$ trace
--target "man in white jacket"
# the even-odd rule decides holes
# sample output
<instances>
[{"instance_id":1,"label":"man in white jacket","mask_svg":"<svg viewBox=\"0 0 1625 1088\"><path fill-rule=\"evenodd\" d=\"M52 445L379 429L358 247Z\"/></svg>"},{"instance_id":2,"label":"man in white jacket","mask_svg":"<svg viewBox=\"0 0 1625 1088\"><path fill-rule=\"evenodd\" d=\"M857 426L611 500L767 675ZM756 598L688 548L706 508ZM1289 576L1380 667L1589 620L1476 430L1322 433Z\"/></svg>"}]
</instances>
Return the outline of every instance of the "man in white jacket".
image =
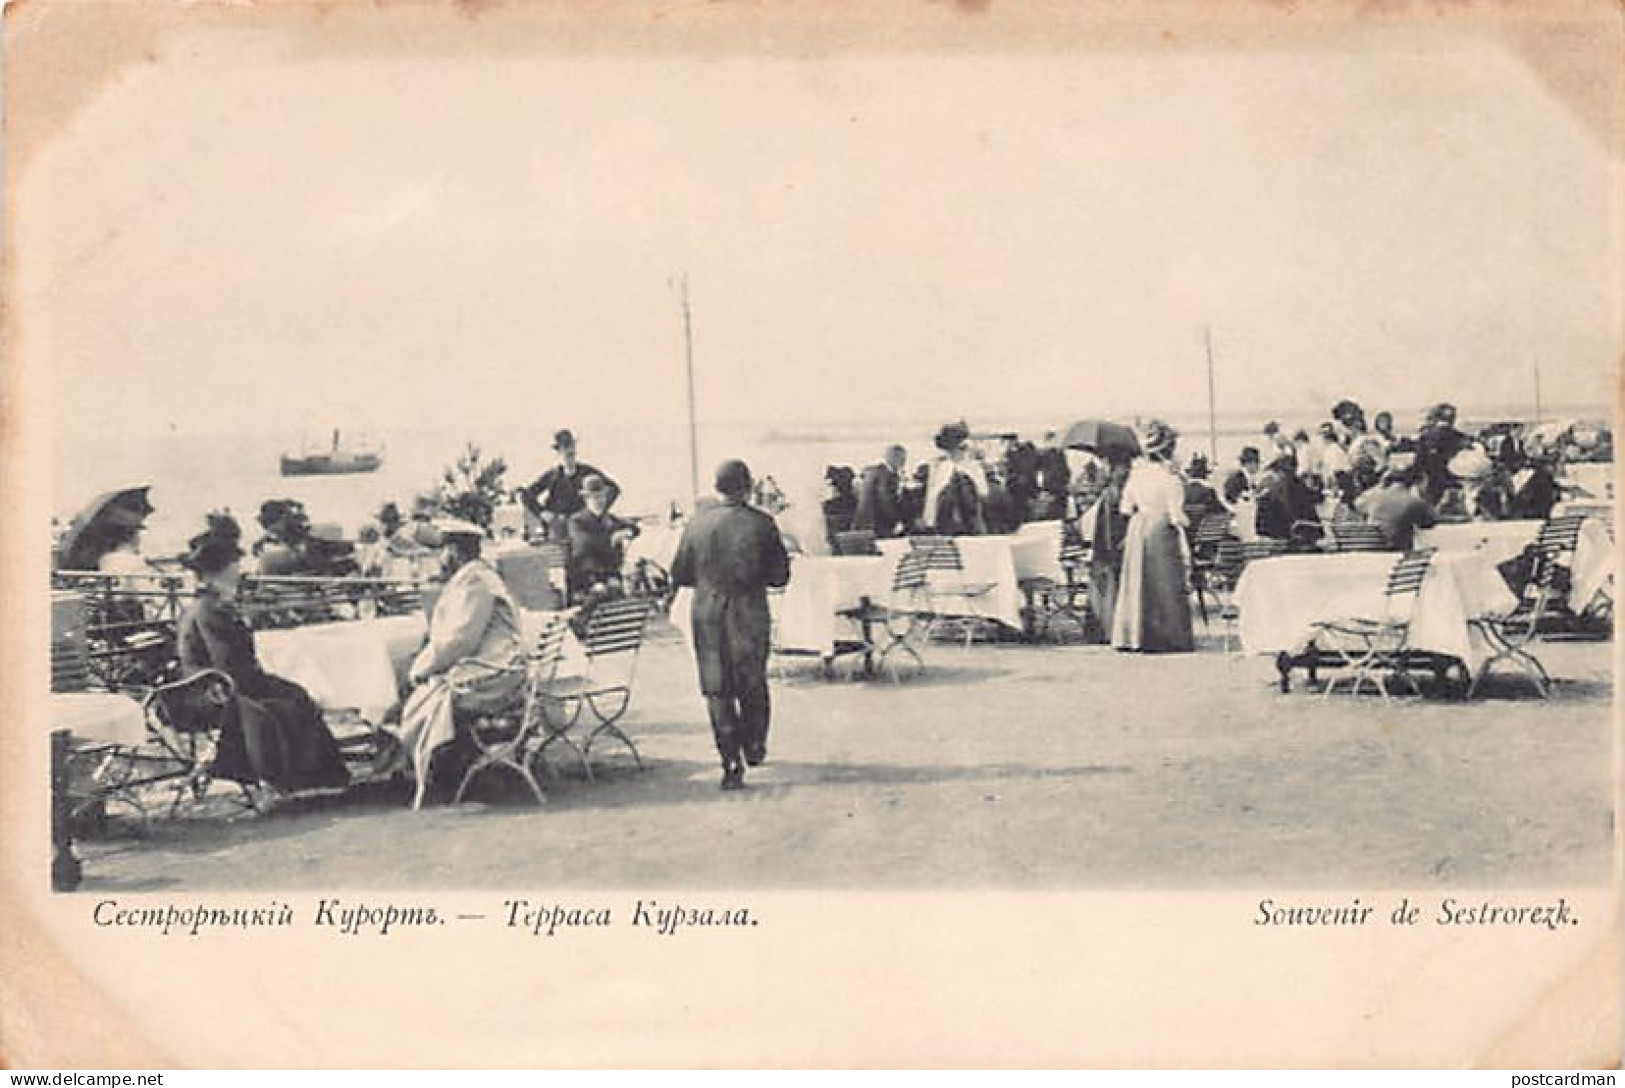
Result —
<instances>
[{"instance_id":1,"label":"man in white jacket","mask_svg":"<svg viewBox=\"0 0 1625 1088\"><path fill-rule=\"evenodd\" d=\"M396 764L409 760L417 782L413 807L421 807L434 751L455 739L455 711L497 710L509 703L523 682L523 670L510 668L524 653L517 607L493 565L481 556L482 529L465 521L446 519L434 523L441 537L446 581L431 616L426 644L415 658L408 675L414 689L406 702L395 734L400 743Z\"/></svg>"}]
</instances>

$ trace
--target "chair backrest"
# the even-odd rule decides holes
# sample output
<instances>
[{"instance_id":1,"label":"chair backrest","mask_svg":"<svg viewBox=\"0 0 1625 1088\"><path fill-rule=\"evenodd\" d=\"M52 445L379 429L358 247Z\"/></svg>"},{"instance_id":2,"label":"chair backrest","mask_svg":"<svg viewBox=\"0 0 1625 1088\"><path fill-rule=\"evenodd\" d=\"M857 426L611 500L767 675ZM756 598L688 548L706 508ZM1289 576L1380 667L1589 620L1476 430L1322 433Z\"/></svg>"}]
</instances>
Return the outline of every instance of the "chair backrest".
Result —
<instances>
[{"instance_id":1,"label":"chair backrest","mask_svg":"<svg viewBox=\"0 0 1625 1088\"><path fill-rule=\"evenodd\" d=\"M635 653L641 645L649 609L649 603L642 598L628 597L602 603L595 607L588 618L585 645L589 657L596 659L623 653Z\"/></svg>"},{"instance_id":2,"label":"chair backrest","mask_svg":"<svg viewBox=\"0 0 1625 1088\"><path fill-rule=\"evenodd\" d=\"M911 553L922 557L926 570L962 572L964 568L961 554L956 541L951 536L929 535L909 537L910 549Z\"/></svg>"},{"instance_id":3,"label":"chair backrest","mask_svg":"<svg viewBox=\"0 0 1625 1088\"><path fill-rule=\"evenodd\" d=\"M834 551L837 556L871 556L880 554L875 533L871 530L862 529L837 532L834 539Z\"/></svg>"},{"instance_id":4,"label":"chair backrest","mask_svg":"<svg viewBox=\"0 0 1625 1088\"><path fill-rule=\"evenodd\" d=\"M1060 566L1064 569L1071 569L1082 565L1088 557L1089 546L1075 522L1070 520L1062 520L1058 556Z\"/></svg>"},{"instance_id":5,"label":"chair backrest","mask_svg":"<svg viewBox=\"0 0 1625 1088\"><path fill-rule=\"evenodd\" d=\"M1535 543L1536 550L1543 557L1552 560L1576 550L1581 529L1586 518L1585 514L1567 514L1551 518L1542 525Z\"/></svg>"},{"instance_id":6,"label":"chair backrest","mask_svg":"<svg viewBox=\"0 0 1625 1088\"><path fill-rule=\"evenodd\" d=\"M1389 620L1408 620L1414 608L1422 586L1426 579L1437 549L1430 548L1404 553L1390 569L1384 590Z\"/></svg>"},{"instance_id":7,"label":"chair backrest","mask_svg":"<svg viewBox=\"0 0 1625 1088\"><path fill-rule=\"evenodd\" d=\"M1359 521L1334 521L1330 527L1336 552L1365 552L1394 550L1381 530L1377 525Z\"/></svg>"},{"instance_id":8,"label":"chair backrest","mask_svg":"<svg viewBox=\"0 0 1625 1088\"><path fill-rule=\"evenodd\" d=\"M536 551L546 559L548 577L561 595L567 592L568 565L570 552L568 539L551 539L536 545Z\"/></svg>"},{"instance_id":9,"label":"chair backrest","mask_svg":"<svg viewBox=\"0 0 1625 1088\"><path fill-rule=\"evenodd\" d=\"M1231 581L1238 579L1248 562L1246 547L1239 539L1227 538L1218 542L1214 557L1214 570L1222 577Z\"/></svg>"},{"instance_id":10,"label":"chair backrest","mask_svg":"<svg viewBox=\"0 0 1625 1088\"><path fill-rule=\"evenodd\" d=\"M900 556L893 573L892 589L894 594L913 594L926 589L928 569L926 557L923 552L911 549Z\"/></svg>"},{"instance_id":11,"label":"chair backrest","mask_svg":"<svg viewBox=\"0 0 1625 1088\"><path fill-rule=\"evenodd\" d=\"M1191 541L1192 549L1210 549L1230 535L1233 516L1228 512L1201 513L1199 519L1190 523L1194 526Z\"/></svg>"},{"instance_id":12,"label":"chair backrest","mask_svg":"<svg viewBox=\"0 0 1625 1088\"><path fill-rule=\"evenodd\" d=\"M563 656L569 629L567 620L564 614L556 614L548 617L538 633L536 642L528 656L529 665L534 669L541 668L550 672L557 667Z\"/></svg>"},{"instance_id":13,"label":"chair backrest","mask_svg":"<svg viewBox=\"0 0 1625 1088\"><path fill-rule=\"evenodd\" d=\"M1249 563L1258 560L1284 555L1288 550L1288 542L1273 538L1261 537L1251 541L1242 542L1241 546L1243 559Z\"/></svg>"},{"instance_id":14,"label":"chair backrest","mask_svg":"<svg viewBox=\"0 0 1625 1088\"><path fill-rule=\"evenodd\" d=\"M180 734L217 732L222 727L235 697L235 688L230 676L218 670L209 669L201 671L187 678L155 687L147 696L145 703L163 725Z\"/></svg>"}]
</instances>

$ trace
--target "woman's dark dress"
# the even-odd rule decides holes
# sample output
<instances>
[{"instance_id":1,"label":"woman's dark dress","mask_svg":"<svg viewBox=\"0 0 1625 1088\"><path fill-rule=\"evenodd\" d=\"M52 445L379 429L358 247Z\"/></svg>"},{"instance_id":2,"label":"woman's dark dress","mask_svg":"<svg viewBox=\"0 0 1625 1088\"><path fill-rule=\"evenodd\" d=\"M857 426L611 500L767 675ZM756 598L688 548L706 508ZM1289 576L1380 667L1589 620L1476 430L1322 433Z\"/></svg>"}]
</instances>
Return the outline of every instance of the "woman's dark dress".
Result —
<instances>
[{"instance_id":1,"label":"woman's dark dress","mask_svg":"<svg viewBox=\"0 0 1625 1088\"><path fill-rule=\"evenodd\" d=\"M340 750L310 695L298 684L263 671L254 649L253 634L232 604L213 592L204 591L184 614L178 626L179 653L183 671L188 676L207 669L217 669L232 677L238 698L217 744L214 772L218 777L244 782L266 782L280 789L290 790L347 785L349 778Z\"/></svg>"}]
</instances>

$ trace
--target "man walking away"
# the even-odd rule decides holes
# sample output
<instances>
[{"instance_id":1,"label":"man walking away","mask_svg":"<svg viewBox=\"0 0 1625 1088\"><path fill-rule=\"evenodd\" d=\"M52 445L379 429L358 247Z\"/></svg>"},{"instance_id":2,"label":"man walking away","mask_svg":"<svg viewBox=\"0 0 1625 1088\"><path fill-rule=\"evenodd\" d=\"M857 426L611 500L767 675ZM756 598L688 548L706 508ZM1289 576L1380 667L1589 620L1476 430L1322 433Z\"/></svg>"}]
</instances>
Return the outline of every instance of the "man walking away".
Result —
<instances>
[{"instance_id":1,"label":"man walking away","mask_svg":"<svg viewBox=\"0 0 1625 1088\"><path fill-rule=\"evenodd\" d=\"M683 533L671 568L674 585L693 587L692 643L723 772L722 790L744 788L744 761L755 767L764 761L771 709L766 671L770 647L770 621L766 589L785 586L789 579L789 561L773 517L746 504L753 482L744 462L730 459L718 467L714 483L722 503L700 510Z\"/></svg>"}]
</instances>

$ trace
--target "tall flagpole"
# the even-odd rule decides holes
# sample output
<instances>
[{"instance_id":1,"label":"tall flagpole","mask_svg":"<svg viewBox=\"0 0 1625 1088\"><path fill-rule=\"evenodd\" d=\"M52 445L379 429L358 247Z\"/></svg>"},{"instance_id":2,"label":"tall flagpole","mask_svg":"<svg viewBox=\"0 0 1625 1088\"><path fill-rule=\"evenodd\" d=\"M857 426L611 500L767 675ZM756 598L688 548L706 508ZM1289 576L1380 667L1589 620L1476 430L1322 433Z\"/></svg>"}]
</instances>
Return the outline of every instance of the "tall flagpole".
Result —
<instances>
[{"instance_id":1,"label":"tall flagpole","mask_svg":"<svg viewBox=\"0 0 1625 1088\"><path fill-rule=\"evenodd\" d=\"M697 437L691 315L686 271L681 274L680 288L684 333L691 483L691 504L697 504L700 492L697 453Z\"/></svg>"},{"instance_id":2,"label":"tall flagpole","mask_svg":"<svg viewBox=\"0 0 1625 1088\"><path fill-rule=\"evenodd\" d=\"M1540 376L1540 370L1538 358L1533 363L1535 411L1535 423L1539 424L1542 420L1542 410Z\"/></svg>"},{"instance_id":3,"label":"tall flagpole","mask_svg":"<svg viewBox=\"0 0 1625 1088\"><path fill-rule=\"evenodd\" d=\"M1206 352L1208 387L1210 446L1210 460L1216 470L1218 464L1216 434L1215 391L1214 363L1212 349L1210 328L1204 325L1204 337Z\"/></svg>"}]
</instances>

